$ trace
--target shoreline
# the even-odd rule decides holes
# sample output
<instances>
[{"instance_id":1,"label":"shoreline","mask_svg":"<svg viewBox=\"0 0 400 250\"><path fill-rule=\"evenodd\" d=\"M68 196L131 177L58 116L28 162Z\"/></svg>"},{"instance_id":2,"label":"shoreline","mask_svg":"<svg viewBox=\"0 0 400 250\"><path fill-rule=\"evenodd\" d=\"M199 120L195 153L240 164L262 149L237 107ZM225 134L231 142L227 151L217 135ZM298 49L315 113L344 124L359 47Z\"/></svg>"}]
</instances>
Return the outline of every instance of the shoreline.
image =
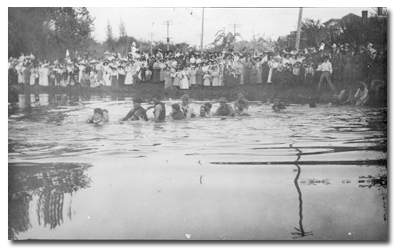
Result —
<instances>
[{"instance_id":1,"label":"shoreline","mask_svg":"<svg viewBox=\"0 0 400 250\"><path fill-rule=\"evenodd\" d=\"M202 101L217 99L224 97L230 102L237 99L237 93L239 90L245 92L245 98L250 101L257 101L267 103L271 103L275 98L279 98L282 102L297 104L305 104L309 103L309 96L318 103L330 103L332 99L333 94L326 85L318 94L317 86L309 85L298 85L298 86L279 84L248 84L229 86L193 86L189 89L180 89L176 88L165 90L163 82L142 82L135 85L122 86L117 88L105 86L96 87L68 86L64 87L60 86L40 86L36 85L30 86L25 86L21 84L12 84L8 86L8 102L18 102L18 95L21 94L66 94L72 96L90 97L92 95L111 95L111 97L140 97L145 100L151 100L152 94L160 94L164 100L173 99L179 99L184 94L188 94L191 99ZM375 100L368 106L387 107L387 97L381 96L379 100Z\"/></svg>"}]
</instances>

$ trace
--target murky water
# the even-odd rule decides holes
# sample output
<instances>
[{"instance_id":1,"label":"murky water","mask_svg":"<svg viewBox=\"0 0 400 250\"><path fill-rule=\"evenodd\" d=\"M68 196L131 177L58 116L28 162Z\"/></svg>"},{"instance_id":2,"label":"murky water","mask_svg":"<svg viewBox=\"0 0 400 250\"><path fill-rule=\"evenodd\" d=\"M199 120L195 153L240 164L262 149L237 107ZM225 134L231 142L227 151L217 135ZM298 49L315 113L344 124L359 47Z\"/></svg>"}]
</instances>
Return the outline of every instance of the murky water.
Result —
<instances>
[{"instance_id":1,"label":"murky water","mask_svg":"<svg viewBox=\"0 0 400 250\"><path fill-rule=\"evenodd\" d=\"M312 110L307 105L291 105L284 112L273 112L270 105L254 102L250 108L251 117L196 119L188 121L169 121L158 124L142 122L118 123L118 119L124 117L132 106L131 98L92 97L87 99L62 95L20 95L18 103L12 104L9 119L9 239L146 239L229 240L245 239L260 240L386 240L388 236L387 197L386 109L375 109L359 107L331 107L323 104ZM97 107L107 109L110 114L110 123L104 126L87 125L83 122ZM194 102L195 110L199 110L201 102ZM167 113L171 110L167 104ZM213 111L219 104L214 104Z\"/></svg>"}]
</instances>

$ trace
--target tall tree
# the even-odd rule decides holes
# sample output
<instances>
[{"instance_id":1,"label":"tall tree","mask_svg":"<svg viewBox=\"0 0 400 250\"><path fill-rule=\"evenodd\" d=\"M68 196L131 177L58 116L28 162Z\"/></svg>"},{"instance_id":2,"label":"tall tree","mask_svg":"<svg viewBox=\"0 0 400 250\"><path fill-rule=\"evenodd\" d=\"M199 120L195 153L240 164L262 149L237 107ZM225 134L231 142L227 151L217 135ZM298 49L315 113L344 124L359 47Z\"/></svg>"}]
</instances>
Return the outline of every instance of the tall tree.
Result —
<instances>
[{"instance_id":1,"label":"tall tree","mask_svg":"<svg viewBox=\"0 0 400 250\"><path fill-rule=\"evenodd\" d=\"M112 31L112 27L109 20L108 21L108 22L106 30L106 41L107 47L109 51L114 51L115 47L114 49L114 40Z\"/></svg>"},{"instance_id":2,"label":"tall tree","mask_svg":"<svg viewBox=\"0 0 400 250\"><path fill-rule=\"evenodd\" d=\"M302 32L303 36L307 38L307 46L317 46L326 39L327 39L328 35L328 29L322 25L321 21L308 18L306 18L302 23Z\"/></svg>"},{"instance_id":3,"label":"tall tree","mask_svg":"<svg viewBox=\"0 0 400 250\"><path fill-rule=\"evenodd\" d=\"M9 17L8 21L9 31L9 56L17 56L21 53L33 53L39 58L46 58L50 59L59 58L63 56L67 48L71 50L82 49L86 42L91 36L94 19L90 15L86 8L56 7L58 8L8 8Z\"/></svg>"}]
</instances>

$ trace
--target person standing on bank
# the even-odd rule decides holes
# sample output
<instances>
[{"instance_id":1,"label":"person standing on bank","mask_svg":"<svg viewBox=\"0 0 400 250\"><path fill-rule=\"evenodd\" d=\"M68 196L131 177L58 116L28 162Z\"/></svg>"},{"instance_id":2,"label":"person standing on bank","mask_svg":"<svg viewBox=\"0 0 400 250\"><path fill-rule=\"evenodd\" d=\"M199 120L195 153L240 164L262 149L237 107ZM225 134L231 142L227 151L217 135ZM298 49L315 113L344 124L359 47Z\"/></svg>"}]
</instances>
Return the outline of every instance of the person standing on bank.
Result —
<instances>
[{"instance_id":1,"label":"person standing on bank","mask_svg":"<svg viewBox=\"0 0 400 250\"><path fill-rule=\"evenodd\" d=\"M327 80L329 87L333 90L331 91L335 91L334 85L333 84L330 78L331 75L333 70L332 65L328 60L329 58L326 56L323 63L319 65L317 71L321 71L322 72L320 78L318 85L318 91L320 90L321 84L325 78Z\"/></svg>"},{"instance_id":2,"label":"person standing on bank","mask_svg":"<svg viewBox=\"0 0 400 250\"><path fill-rule=\"evenodd\" d=\"M186 94L184 94L181 98L182 101L180 106L186 118L188 119L196 117L194 110L194 108L190 105L189 104L189 96Z\"/></svg>"}]
</instances>

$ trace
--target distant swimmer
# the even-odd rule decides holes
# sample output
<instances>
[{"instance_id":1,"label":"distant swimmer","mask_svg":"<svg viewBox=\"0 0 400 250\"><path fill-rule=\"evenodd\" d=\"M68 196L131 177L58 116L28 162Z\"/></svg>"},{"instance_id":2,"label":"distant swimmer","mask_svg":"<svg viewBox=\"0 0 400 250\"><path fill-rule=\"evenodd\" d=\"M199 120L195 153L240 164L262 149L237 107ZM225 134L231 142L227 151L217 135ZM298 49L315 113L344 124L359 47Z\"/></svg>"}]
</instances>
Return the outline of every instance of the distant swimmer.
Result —
<instances>
[{"instance_id":1,"label":"distant swimmer","mask_svg":"<svg viewBox=\"0 0 400 250\"><path fill-rule=\"evenodd\" d=\"M170 115L171 116L173 120L184 120L186 118L180 107L181 106L177 103L176 103L171 106L172 107L172 111Z\"/></svg>"},{"instance_id":2,"label":"distant swimmer","mask_svg":"<svg viewBox=\"0 0 400 250\"><path fill-rule=\"evenodd\" d=\"M211 112L212 104L207 102L208 103L206 103L200 107L200 117L211 117Z\"/></svg>"},{"instance_id":3,"label":"distant swimmer","mask_svg":"<svg viewBox=\"0 0 400 250\"><path fill-rule=\"evenodd\" d=\"M98 108L94 109L94 114L87 119L86 122L86 123L93 124L103 125L105 123L109 121L108 111L104 109L103 109Z\"/></svg>"},{"instance_id":4,"label":"distant swimmer","mask_svg":"<svg viewBox=\"0 0 400 250\"><path fill-rule=\"evenodd\" d=\"M280 111L287 108L286 107L281 101L280 103L280 101L277 97L274 101L272 108L275 111Z\"/></svg>"},{"instance_id":5,"label":"distant swimmer","mask_svg":"<svg viewBox=\"0 0 400 250\"><path fill-rule=\"evenodd\" d=\"M231 117L235 116L235 112L233 108L226 102L228 102L226 98L225 97L221 97L219 100L220 105L217 110L214 116L231 116Z\"/></svg>"},{"instance_id":6,"label":"distant swimmer","mask_svg":"<svg viewBox=\"0 0 400 250\"><path fill-rule=\"evenodd\" d=\"M133 109L131 109L125 117L120 120L121 121L136 121L141 120L148 121L148 116L147 118L146 110L141 106L142 100L141 98L135 98L133 101Z\"/></svg>"},{"instance_id":7,"label":"distant swimmer","mask_svg":"<svg viewBox=\"0 0 400 250\"><path fill-rule=\"evenodd\" d=\"M148 110L154 108L154 112L153 110L154 116L154 122L160 122L165 121L166 115L166 113L165 104L161 102L161 96L157 94L155 94L152 99L153 99L154 106L148 108Z\"/></svg>"},{"instance_id":8,"label":"distant swimmer","mask_svg":"<svg viewBox=\"0 0 400 250\"><path fill-rule=\"evenodd\" d=\"M248 112L249 105L249 101L244 98L244 92L240 91L237 94L238 99L234 102L234 106L235 112L237 115L244 116L249 115Z\"/></svg>"}]
</instances>

